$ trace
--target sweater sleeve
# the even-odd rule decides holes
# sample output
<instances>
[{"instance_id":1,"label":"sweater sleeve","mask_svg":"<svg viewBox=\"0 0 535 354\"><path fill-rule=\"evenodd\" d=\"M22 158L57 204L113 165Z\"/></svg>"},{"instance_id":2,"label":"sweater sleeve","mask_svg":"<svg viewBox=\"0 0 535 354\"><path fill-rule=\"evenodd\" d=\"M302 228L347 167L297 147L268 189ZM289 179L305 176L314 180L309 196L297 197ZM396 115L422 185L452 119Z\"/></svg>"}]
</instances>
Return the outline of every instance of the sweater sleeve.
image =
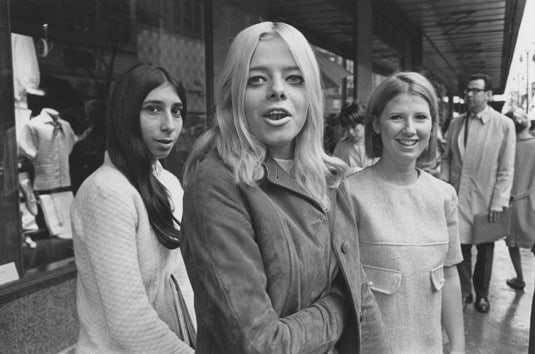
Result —
<instances>
[{"instance_id":1,"label":"sweater sleeve","mask_svg":"<svg viewBox=\"0 0 535 354\"><path fill-rule=\"evenodd\" d=\"M264 259L258 246L253 227L254 223L247 210L247 206L231 176L220 177L214 173L210 176L196 174L186 187L183 229L184 237L181 248L195 294L195 306L199 323L199 338L208 336L213 338L221 352L236 353L275 353L326 352L335 346L343 330L346 316L345 297L335 289L308 307L281 319L273 308L266 290L267 280L264 268ZM210 332L203 334L201 327Z\"/></svg>"},{"instance_id":2,"label":"sweater sleeve","mask_svg":"<svg viewBox=\"0 0 535 354\"><path fill-rule=\"evenodd\" d=\"M142 202L124 186L109 182L105 184L101 183L88 193L83 193L82 199L77 201L73 207L73 216L74 236L81 248L77 250L77 263L81 277L93 277L92 281L97 287L96 292L105 321L105 329L110 339L109 347L114 350L122 352L194 352L191 348L181 341L159 317L149 300L141 275L136 238L139 215L144 212Z\"/></svg>"}]
</instances>

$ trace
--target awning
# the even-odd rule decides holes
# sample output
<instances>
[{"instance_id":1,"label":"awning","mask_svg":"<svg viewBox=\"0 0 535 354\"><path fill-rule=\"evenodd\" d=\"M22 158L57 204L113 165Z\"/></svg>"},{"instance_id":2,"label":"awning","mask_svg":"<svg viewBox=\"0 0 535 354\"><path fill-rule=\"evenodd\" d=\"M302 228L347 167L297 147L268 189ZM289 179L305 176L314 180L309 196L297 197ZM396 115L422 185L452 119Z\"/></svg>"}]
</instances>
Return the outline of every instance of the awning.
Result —
<instances>
[{"instance_id":1,"label":"awning","mask_svg":"<svg viewBox=\"0 0 535 354\"><path fill-rule=\"evenodd\" d=\"M316 51L316 55L320 69L322 77L323 85L325 89L339 87L343 79L348 76L352 76L353 74L340 65L335 62L330 60L328 56L322 52Z\"/></svg>"}]
</instances>

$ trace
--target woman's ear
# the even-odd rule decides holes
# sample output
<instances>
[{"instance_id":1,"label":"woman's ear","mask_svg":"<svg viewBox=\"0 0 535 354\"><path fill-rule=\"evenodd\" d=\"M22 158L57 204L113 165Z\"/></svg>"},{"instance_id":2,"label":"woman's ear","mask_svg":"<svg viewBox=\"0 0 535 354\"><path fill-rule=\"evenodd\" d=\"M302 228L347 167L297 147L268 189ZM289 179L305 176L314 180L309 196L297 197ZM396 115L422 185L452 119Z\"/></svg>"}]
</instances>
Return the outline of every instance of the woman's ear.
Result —
<instances>
[{"instance_id":1,"label":"woman's ear","mask_svg":"<svg viewBox=\"0 0 535 354\"><path fill-rule=\"evenodd\" d=\"M381 129L380 125L380 121L379 117L373 116L372 119L372 124L374 132L380 135Z\"/></svg>"}]
</instances>

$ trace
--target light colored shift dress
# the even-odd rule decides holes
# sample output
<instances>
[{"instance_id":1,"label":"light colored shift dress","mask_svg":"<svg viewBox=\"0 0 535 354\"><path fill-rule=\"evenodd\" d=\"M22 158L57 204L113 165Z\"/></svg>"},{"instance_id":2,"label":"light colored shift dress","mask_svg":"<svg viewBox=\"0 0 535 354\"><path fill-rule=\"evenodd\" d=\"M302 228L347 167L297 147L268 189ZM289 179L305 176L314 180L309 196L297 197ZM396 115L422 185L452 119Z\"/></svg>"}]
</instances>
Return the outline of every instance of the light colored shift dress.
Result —
<instances>
[{"instance_id":1,"label":"light colored shift dress","mask_svg":"<svg viewBox=\"0 0 535 354\"><path fill-rule=\"evenodd\" d=\"M511 194L512 199L511 230L511 235L507 237L506 242L509 247L514 247L531 248L535 240L535 137L525 139L517 140L515 159L515 172Z\"/></svg>"},{"instance_id":2,"label":"light colored shift dress","mask_svg":"<svg viewBox=\"0 0 535 354\"><path fill-rule=\"evenodd\" d=\"M416 182L409 186L398 186L387 181L371 166L348 178L348 186L357 217L361 251L361 260L380 309L391 348L397 353L441 353L443 344L441 324L442 290L444 283L443 267L453 265L462 261L458 231L457 198L453 187L420 170L420 174Z\"/></svg>"}]
</instances>

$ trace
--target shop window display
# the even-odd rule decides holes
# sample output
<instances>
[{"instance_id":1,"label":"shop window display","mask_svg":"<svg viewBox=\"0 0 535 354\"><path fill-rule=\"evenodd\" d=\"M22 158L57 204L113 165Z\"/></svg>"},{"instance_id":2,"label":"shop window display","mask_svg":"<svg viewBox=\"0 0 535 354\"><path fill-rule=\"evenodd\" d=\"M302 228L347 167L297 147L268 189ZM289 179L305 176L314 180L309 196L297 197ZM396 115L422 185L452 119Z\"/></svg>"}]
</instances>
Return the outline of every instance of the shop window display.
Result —
<instances>
[{"instance_id":1,"label":"shop window display","mask_svg":"<svg viewBox=\"0 0 535 354\"><path fill-rule=\"evenodd\" d=\"M205 53L203 37L203 2L195 0L162 0L158 1L138 0L66 0L50 1L19 0L9 1L10 11L11 66L13 71L12 86L12 115L14 125L9 129L2 130L3 158L3 190L11 189L18 194L18 207L10 207L9 212L19 216L18 233L15 237L0 236L0 267L13 262L16 266L18 278L38 277L48 271L74 264L69 209L72 198L84 180L102 164L106 141L106 99L117 77L127 68L136 63L144 62L163 66L183 78L188 97L188 114L180 140L163 164L180 178L183 164L194 140L205 128ZM17 257L7 256L7 244L18 243ZM0 291L10 284L7 279L0 279ZM0 121L7 120L7 116L1 116ZM8 223L2 218L0 223Z\"/></svg>"}]
</instances>

